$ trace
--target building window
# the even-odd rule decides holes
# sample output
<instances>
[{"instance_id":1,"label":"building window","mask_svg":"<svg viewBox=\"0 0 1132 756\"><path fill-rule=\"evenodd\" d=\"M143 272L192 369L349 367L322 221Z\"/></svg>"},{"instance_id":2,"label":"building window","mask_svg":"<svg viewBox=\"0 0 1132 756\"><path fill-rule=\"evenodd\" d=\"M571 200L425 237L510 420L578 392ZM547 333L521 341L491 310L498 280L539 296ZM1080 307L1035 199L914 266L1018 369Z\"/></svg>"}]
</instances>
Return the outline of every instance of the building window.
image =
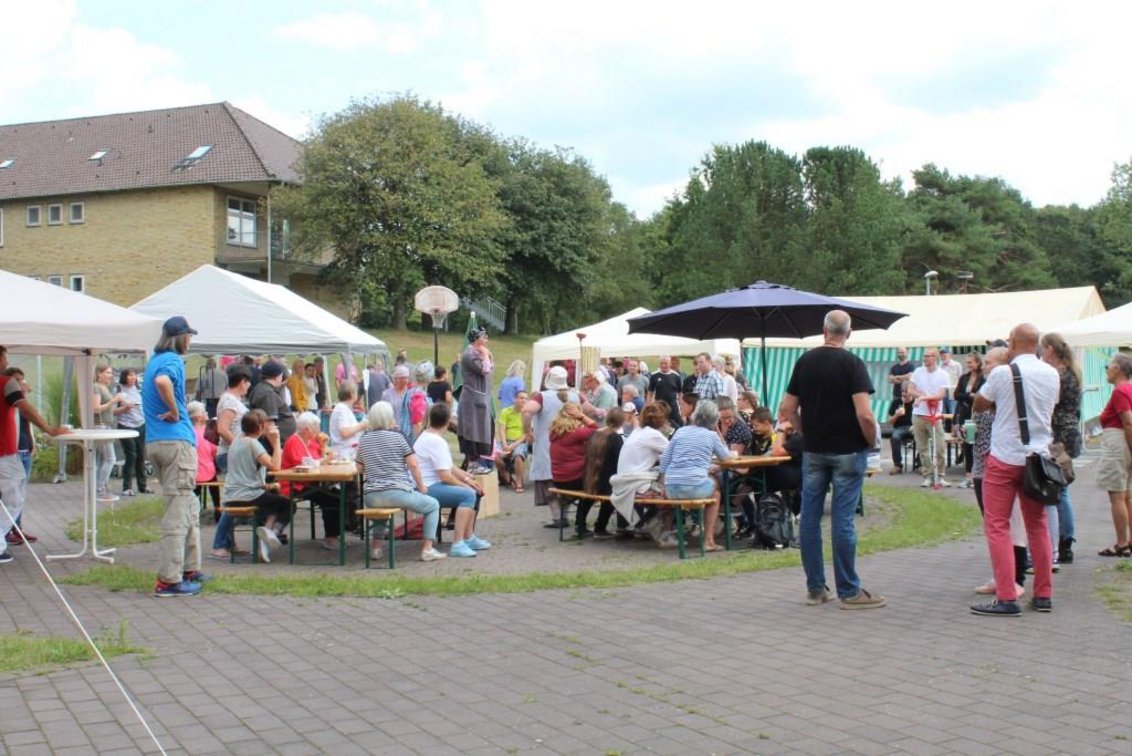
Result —
<instances>
[{"instance_id":1,"label":"building window","mask_svg":"<svg viewBox=\"0 0 1132 756\"><path fill-rule=\"evenodd\" d=\"M47 207L47 219L48 225L58 225L62 224L62 204L49 204Z\"/></svg>"},{"instance_id":2,"label":"building window","mask_svg":"<svg viewBox=\"0 0 1132 756\"><path fill-rule=\"evenodd\" d=\"M63 277L60 275L48 275L45 280L50 284L58 286L63 286Z\"/></svg>"},{"instance_id":3,"label":"building window","mask_svg":"<svg viewBox=\"0 0 1132 756\"><path fill-rule=\"evenodd\" d=\"M73 274L70 277L70 289L75 292L81 293L85 293L85 275Z\"/></svg>"},{"instance_id":4,"label":"building window","mask_svg":"<svg viewBox=\"0 0 1132 756\"><path fill-rule=\"evenodd\" d=\"M0 247L2 247L4 243L4 212L3 208L0 208Z\"/></svg>"},{"instance_id":5,"label":"building window","mask_svg":"<svg viewBox=\"0 0 1132 756\"><path fill-rule=\"evenodd\" d=\"M27 205L26 225L30 227L40 226L42 221L41 217L42 213L42 206L38 205Z\"/></svg>"},{"instance_id":6,"label":"building window","mask_svg":"<svg viewBox=\"0 0 1132 756\"><path fill-rule=\"evenodd\" d=\"M70 218L69 222L72 224L81 224L85 222L85 203L81 202L74 202L69 205L70 213Z\"/></svg>"},{"instance_id":7,"label":"building window","mask_svg":"<svg viewBox=\"0 0 1132 756\"><path fill-rule=\"evenodd\" d=\"M229 197L227 215L227 244L250 247L257 247L256 230L256 201Z\"/></svg>"}]
</instances>

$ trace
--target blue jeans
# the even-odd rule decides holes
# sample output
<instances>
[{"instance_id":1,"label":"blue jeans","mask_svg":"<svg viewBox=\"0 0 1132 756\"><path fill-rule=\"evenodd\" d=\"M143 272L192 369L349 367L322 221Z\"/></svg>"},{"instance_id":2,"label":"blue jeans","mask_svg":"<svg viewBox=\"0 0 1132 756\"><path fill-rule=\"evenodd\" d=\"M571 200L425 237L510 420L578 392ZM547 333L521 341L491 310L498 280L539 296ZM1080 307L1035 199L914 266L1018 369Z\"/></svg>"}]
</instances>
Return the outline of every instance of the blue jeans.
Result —
<instances>
[{"instance_id":1,"label":"blue jeans","mask_svg":"<svg viewBox=\"0 0 1132 756\"><path fill-rule=\"evenodd\" d=\"M439 503L436 498L421 493L415 490L405 490L395 489L380 491L367 491L364 495L364 504L366 508L392 507L405 509L423 516L422 534L425 540L434 540L439 522Z\"/></svg>"},{"instance_id":2,"label":"blue jeans","mask_svg":"<svg viewBox=\"0 0 1132 756\"><path fill-rule=\"evenodd\" d=\"M32 452L22 450L18 452L19 457L25 471L24 490L26 502L26 488L30 480L32 467ZM22 509L15 519L15 524L22 527Z\"/></svg>"},{"instance_id":3,"label":"blue jeans","mask_svg":"<svg viewBox=\"0 0 1132 756\"><path fill-rule=\"evenodd\" d=\"M1069 487L1067 486L1062 489L1058 503L1056 507L1058 516L1059 527L1059 531L1056 535L1058 539L1062 540L1075 539L1075 530L1074 515L1069 496ZM1055 539L1054 548L1056 549L1058 545Z\"/></svg>"},{"instance_id":4,"label":"blue jeans","mask_svg":"<svg viewBox=\"0 0 1132 756\"><path fill-rule=\"evenodd\" d=\"M473 489L438 482L428 487L428 495L436 499L441 508L475 507L476 493Z\"/></svg>"},{"instance_id":5,"label":"blue jeans","mask_svg":"<svg viewBox=\"0 0 1132 756\"><path fill-rule=\"evenodd\" d=\"M844 599L856 595L860 590L860 582L855 570L856 535L854 518L865 476L867 451L838 455L803 452L803 477L801 497L800 540L801 553L808 591L820 593L826 586L822 548L821 523L827 489L832 481L831 530L834 573L838 597Z\"/></svg>"}]
</instances>

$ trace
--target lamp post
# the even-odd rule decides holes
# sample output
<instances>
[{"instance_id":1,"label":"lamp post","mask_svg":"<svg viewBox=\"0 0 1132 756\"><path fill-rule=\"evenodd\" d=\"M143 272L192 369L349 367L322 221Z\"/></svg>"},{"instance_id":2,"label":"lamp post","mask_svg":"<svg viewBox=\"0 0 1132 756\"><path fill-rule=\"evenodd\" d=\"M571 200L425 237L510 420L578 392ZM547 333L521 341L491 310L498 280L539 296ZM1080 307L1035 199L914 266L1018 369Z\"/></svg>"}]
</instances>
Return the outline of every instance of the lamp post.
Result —
<instances>
[{"instance_id":1,"label":"lamp post","mask_svg":"<svg viewBox=\"0 0 1132 756\"><path fill-rule=\"evenodd\" d=\"M924 275L923 277L925 281L925 296L931 296L931 281L938 278L939 274L937 271L929 269Z\"/></svg>"}]
</instances>

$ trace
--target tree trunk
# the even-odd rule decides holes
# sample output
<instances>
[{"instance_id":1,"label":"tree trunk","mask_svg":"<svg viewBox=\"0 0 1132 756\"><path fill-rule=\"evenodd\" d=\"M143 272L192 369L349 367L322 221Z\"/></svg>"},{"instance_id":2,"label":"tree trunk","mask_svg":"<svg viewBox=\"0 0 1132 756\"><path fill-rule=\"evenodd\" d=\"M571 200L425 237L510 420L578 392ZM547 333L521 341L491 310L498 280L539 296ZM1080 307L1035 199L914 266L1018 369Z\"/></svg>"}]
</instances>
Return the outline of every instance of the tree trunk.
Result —
<instances>
[{"instance_id":1,"label":"tree trunk","mask_svg":"<svg viewBox=\"0 0 1132 756\"><path fill-rule=\"evenodd\" d=\"M407 310L406 301L400 296L393 297L393 328L398 331L403 331L407 330Z\"/></svg>"},{"instance_id":2,"label":"tree trunk","mask_svg":"<svg viewBox=\"0 0 1132 756\"><path fill-rule=\"evenodd\" d=\"M507 312L504 333L508 335L517 335L519 332L519 311L520 305L513 300L507 303Z\"/></svg>"}]
</instances>

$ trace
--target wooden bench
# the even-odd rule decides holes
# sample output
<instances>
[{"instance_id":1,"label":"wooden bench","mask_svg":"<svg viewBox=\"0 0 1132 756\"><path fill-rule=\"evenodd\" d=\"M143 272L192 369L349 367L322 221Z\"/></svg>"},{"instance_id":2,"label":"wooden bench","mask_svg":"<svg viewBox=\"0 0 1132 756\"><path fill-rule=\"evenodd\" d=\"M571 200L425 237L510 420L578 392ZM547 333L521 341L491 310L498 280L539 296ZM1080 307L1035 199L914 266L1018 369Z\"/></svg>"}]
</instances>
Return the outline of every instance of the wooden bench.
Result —
<instances>
[{"instance_id":1,"label":"wooden bench","mask_svg":"<svg viewBox=\"0 0 1132 756\"><path fill-rule=\"evenodd\" d=\"M396 515L403 510L399 508L359 508L355 513L363 522L363 545L365 550L364 565L367 570L370 566L372 548L371 537L371 523L384 522L386 527L386 533L389 570L395 568L394 539L394 525Z\"/></svg>"},{"instance_id":2,"label":"wooden bench","mask_svg":"<svg viewBox=\"0 0 1132 756\"><path fill-rule=\"evenodd\" d=\"M257 506L235 501L226 503L222 502L218 511L222 514L227 514L236 520L233 526L233 543L229 550L231 563L235 562L236 555L235 542L235 532L237 527L241 525L248 525L251 531L252 539L252 546L251 551L252 563L258 562L259 553L258 551L259 541L256 522ZM241 523L241 519L247 522Z\"/></svg>"},{"instance_id":3,"label":"wooden bench","mask_svg":"<svg viewBox=\"0 0 1132 756\"><path fill-rule=\"evenodd\" d=\"M704 508L714 503L713 498L682 500L637 496L633 503L675 510L675 529L677 540L679 559L686 559L686 539L684 529L684 510L691 510L698 513L698 518L702 528L706 529L707 525L703 521ZM593 494L581 491L562 489L552 487L548 491L563 498L580 499L606 503L611 503L611 497L607 495ZM564 542L565 507L560 507L559 528L559 540ZM705 539L701 534L700 543L700 557L705 555Z\"/></svg>"},{"instance_id":4,"label":"wooden bench","mask_svg":"<svg viewBox=\"0 0 1132 756\"><path fill-rule=\"evenodd\" d=\"M224 483L223 479L214 481L202 482L196 484L198 488L198 492L200 507L200 513L204 514L207 509L208 489L222 490Z\"/></svg>"}]
</instances>

